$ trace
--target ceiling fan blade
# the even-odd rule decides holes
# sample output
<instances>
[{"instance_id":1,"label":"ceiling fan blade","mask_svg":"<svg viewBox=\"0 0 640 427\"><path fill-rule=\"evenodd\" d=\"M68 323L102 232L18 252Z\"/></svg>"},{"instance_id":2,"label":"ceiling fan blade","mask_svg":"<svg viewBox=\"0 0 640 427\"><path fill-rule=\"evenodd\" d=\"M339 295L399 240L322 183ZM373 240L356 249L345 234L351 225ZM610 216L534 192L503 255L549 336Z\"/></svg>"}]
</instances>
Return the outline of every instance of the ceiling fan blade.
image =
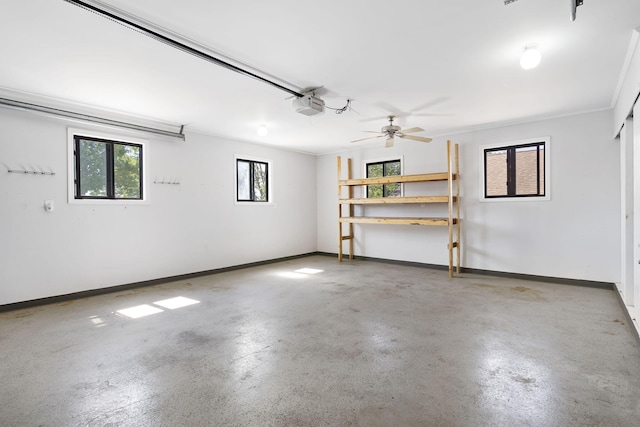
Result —
<instances>
[{"instance_id":1,"label":"ceiling fan blade","mask_svg":"<svg viewBox=\"0 0 640 427\"><path fill-rule=\"evenodd\" d=\"M402 111L395 106L389 103L385 102L380 102L376 104L374 104L383 109L392 115L396 116L395 112L400 112Z\"/></svg>"},{"instance_id":2,"label":"ceiling fan blade","mask_svg":"<svg viewBox=\"0 0 640 427\"><path fill-rule=\"evenodd\" d=\"M417 136L405 135L401 135L401 137L406 139L429 143L433 140L430 138Z\"/></svg>"},{"instance_id":3,"label":"ceiling fan blade","mask_svg":"<svg viewBox=\"0 0 640 427\"><path fill-rule=\"evenodd\" d=\"M361 132L370 133L375 133L379 134L382 132L378 131L363 131Z\"/></svg>"},{"instance_id":4,"label":"ceiling fan blade","mask_svg":"<svg viewBox=\"0 0 640 427\"><path fill-rule=\"evenodd\" d=\"M421 132L425 130L419 127L415 127L413 128L408 129L404 130L404 128L401 132L404 134L410 133Z\"/></svg>"},{"instance_id":5,"label":"ceiling fan blade","mask_svg":"<svg viewBox=\"0 0 640 427\"><path fill-rule=\"evenodd\" d=\"M394 139L393 137L389 137L386 141L385 143L385 147L393 147L394 143Z\"/></svg>"},{"instance_id":6,"label":"ceiling fan blade","mask_svg":"<svg viewBox=\"0 0 640 427\"><path fill-rule=\"evenodd\" d=\"M414 113L416 114L412 114L412 116L419 117L449 117L453 115L454 114L448 113Z\"/></svg>"},{"instance_id":7,"label":"ceiling fan blade","mask_svg":"<svg viewBox=\"0 0 640 427\"><path fill-rule=\"evenodd\" d=\"M351 143L358 142L366 140L379 138L384 136L386 135L377 135L379 136L370 137L354 140L351 141Z\"/></svg>"},{"instance_id":8,"label":"ceiling fan blade","mask_svg":"<svg viewBox=\"0 0 640 427\"><path fill-rule=\"evenodd\" d=\"M451 98L447 97L438 97L422 104L410 110L412 114L412 115L425 109L430 108L444 102L448 101Z\"/></svg>"},{"instance_id":9,"label":"ceiling fan blade","mask_svg":"<svg viewBox=\"0 0 640 427\"><path fill-rule=\"evenodd\" d=\"M388 119L388 115L385 116L371 117L358 120L361 122L369 122L383 120Z\"/></svg>"}]
</instances>

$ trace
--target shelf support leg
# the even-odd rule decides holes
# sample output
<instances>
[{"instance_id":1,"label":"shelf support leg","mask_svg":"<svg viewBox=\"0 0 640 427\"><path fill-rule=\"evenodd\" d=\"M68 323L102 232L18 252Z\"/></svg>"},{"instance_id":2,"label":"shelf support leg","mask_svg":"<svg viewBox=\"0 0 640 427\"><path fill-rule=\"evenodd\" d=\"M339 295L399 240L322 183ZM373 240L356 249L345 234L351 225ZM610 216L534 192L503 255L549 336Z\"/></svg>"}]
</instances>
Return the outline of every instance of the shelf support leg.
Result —
<instances>
[{"instance_id":1,"label":"shelf support leg","mask_svg":"<svg viewBox=\"0 0 640 427\"><path fill-rule=\"evenodd\" d=\"M349 231L349 259L353 261L354 245L354 228L353 223L350 222L348 227ZM347 164L347 179L352 179L352 159L348 157ZM349 217L354 217L354 205L349 203ZM348 196L351 200L353 197L353 186L348 186Z\"/></svg>"},{"instance_id":2,"label":"shelf support leg","mask_svg":"<svg viewBox=\"0 0 640 427\"><path fill-rule=\"evenodd\" d=\"M342 238L342 223L339 221L342 216L342 206L339 201L341 197L342 190L342 186L338 183L338 206L337 204L338 210L338 261L342 262L343 243ZM341 158L339 155L337 158L337 177L339 183L341 176Z\"/></svg>"},{"instance_id":3,"label":"shelf support leg","mask_svg":"<svg viewBox=\"0 0 640 427\"><path fill-rule=\"evenodd\" d=\"M460 275L461 239L461 227L460 210L459 189L460 185L459 166L459 144L455 144L455 166L456 188L456 216L457 222L456 227L457 249L456 247L457 255L457 261L456 272Z\"/></svg>"},{"instance_id":4,"label":"shelf support leg","mask_svg":"<svg viewBox=\"0 0 640 427\"><path fill-rule=\"evenodd\" d=\"M449 139L447 142L447 178L448 200L448 239L449 263L448 267L449 273L449 277L453 277L453 252L454 248L453 241L453 192L453 177L452 175L453 171L451 147L451 142Z\"/></svg>"}]
</instances>

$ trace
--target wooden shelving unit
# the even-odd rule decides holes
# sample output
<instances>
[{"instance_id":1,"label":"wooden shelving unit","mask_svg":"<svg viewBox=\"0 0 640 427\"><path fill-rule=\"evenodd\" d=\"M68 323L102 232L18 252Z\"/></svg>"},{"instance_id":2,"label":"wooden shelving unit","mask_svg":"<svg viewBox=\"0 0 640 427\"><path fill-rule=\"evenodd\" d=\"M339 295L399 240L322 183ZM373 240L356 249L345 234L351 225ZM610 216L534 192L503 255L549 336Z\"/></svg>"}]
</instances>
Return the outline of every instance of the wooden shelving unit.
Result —
<instances>
[{"instance_id":1,"label":"wooden shelving unit","mask_svg":"<svg viewBox=\"0 0 640 427\"><path fill-rule=\"evenodd\" d=\"M456 260L456 272L460 273L460 207L458 202L459 198L459 157L458 144L453 145L453 151L451 142L447 140L447 172L354 179L352 175L352 159L347 159L347 178L342 180L342 157L337 157L338 181L338 218L339 224L338 258L341 263L343 259L343 241L349 241L349 259L353 259L354 224L388 224L442 226L448 227L449 276L453 277L454 265L454 251ZM447 195L439 195L375 198L354 198L354 187L381 184L401 183L404 184L447 181ZM448 204L448 217L378 217L356 216L354 206L361 205L424 204L435 204ZM347 234L345 235L343 225L347 226Z\"/></svg>"}]
</instances>

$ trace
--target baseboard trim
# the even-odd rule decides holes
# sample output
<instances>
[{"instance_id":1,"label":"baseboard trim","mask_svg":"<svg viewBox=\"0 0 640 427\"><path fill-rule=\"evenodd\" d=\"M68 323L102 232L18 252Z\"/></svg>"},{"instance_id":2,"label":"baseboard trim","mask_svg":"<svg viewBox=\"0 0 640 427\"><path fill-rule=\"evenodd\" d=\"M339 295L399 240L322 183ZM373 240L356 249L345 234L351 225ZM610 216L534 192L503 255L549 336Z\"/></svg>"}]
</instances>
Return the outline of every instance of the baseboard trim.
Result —
<instances>
[{"instance_id":1,"label":"baseboard trim","mask_svg":"<svg viewBox=\"0 0 640 427\"><path fill-rule=\"evenodd\" d=\"M613 282L604 282L579 279L562 278L558 277L533 275L514 273L469 268L462 268L461 271L465 273L491 276L533 281L585 287L608 290L612 290L616 287Z\"/></svg>"},{"instance_id":2,"label":"baseboard trim","mask_svg":"<svg viewBox=\"0 0 640 427\"><path fill-rule=\"evenodd\" d=\"M423 263L408 261L397 260L382 258L371 257L363 256L354 256L354 260L370 261L375 262L391 264L397 265L410 266L438 270L448 270L448 266L444 265ZM335 253L323 252L318 252L317 255L329 256L330 257L337 258L338 255ZM349 261L348 255L347 257L343 257L343 261Z\"/></svg>"},{"instance_id":3,"label":"baseboard trim","mask_svg":"<svg viewBox=\"0 0 640 427\"><path fill-rule=\"evenodd\" d=\"M617 287L614 287L613 291L624 313L626 321L634 336L639 347L640 347L640 332L636 326L630 314L619 290Z\"/></svg>"},{"instance_id":4,"label":"baseboard trim","mask_svg":"<svg viewBox=\"0 0 640 427\"><path fill-rule=\"evenodd\" d=\"M594 288L609 290L613 290L615 287L614 283L576 279L563 278L547 276L532 275L470 268L461 267L461 273L483 275L533 281ZM414 262L362 256L354 256L354 260L362 260L418 267L439 270L448 270L448 266L445 265ZM337 257L336 253L318 252L319 255Z\"/></svg>"},{"instance_id":5,"label":"baseboard trim","mask_svg":"<svg viewBox=\"0 0 640 427\"><path fill-rule=\"evenodd\" d=\"M337 253L316 251L308 253L243 264L216 269L202 271L132 283L84 291L13 303L0 305L0 313L3 312L62 302L150 286L162 284L174 281L183 280L265 265L317 255L337 258ZM534 281L612 290L616 289L613 283L522 274L467 268L461 268L461 273L465 273ZM447 271L449 266L443 265L361 256L355 256L353 260L358 260L416 267L436 270ZM625 307L624 311L628 315Z\"/></svg>"},{"instance_id":6,"label":"baseboard trim","mask_svg":"<svg viewBox=\"0 0 640 427\"><path fill-rule=\"evenodd\" d=\"M243 269L307 257L318 254L317 252L313 252L303 254L284 257L215 269L196 272L160 278L120 285L54 296L0 305L0 313L15 310L63 302L112 293L161 284L181 280L186 280L199 277Z\"/></svg>"}]
</instances>

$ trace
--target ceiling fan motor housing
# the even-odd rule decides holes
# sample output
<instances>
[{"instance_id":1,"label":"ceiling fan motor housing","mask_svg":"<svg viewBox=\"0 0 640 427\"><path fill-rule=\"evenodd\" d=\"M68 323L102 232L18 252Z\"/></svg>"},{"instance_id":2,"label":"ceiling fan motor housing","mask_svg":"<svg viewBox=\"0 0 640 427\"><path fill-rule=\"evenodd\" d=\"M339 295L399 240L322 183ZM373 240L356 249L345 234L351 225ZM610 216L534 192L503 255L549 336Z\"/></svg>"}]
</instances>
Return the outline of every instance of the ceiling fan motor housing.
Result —
<instances>
[{"instance_id":1,"label":"ceiling fan motor housing","mask_svg":"<svg viewBox=\"0 0 640 427\"><path fill-rule=\"evenodd\" d=\"M382 131L384 133L393 133L397 132L401 130L401 127L396 125L390 125L382 127Z\"/></svg>"}]
</instances>

